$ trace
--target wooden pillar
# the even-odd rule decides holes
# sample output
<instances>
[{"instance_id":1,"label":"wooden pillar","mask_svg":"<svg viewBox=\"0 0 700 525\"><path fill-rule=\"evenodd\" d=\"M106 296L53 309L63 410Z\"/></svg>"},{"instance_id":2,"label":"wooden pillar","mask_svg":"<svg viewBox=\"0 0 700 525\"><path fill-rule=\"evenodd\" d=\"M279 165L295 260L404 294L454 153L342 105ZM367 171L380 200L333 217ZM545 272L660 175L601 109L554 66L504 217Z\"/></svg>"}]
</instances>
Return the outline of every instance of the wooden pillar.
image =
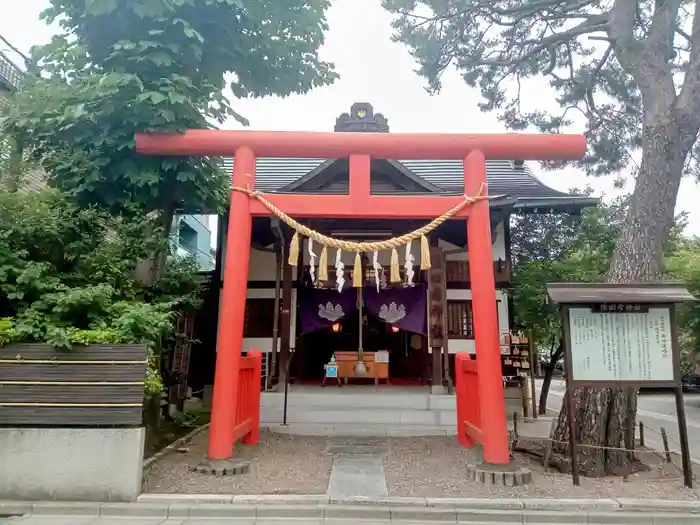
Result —
<instances>
[{"instance_id":1,"label":"wooden pillar","mask_svg":"<svg viewBox=\"0 0 700 525\"><path fill-rule=\"evenodd\" d=\"M251 245L252 219L250 211L250 196L233 190L231 197L224 274L224 282L221 306L221 321L217 339L217 350L208 453L209 459L229 459L233 452L235 424L237 405L240 360L242 351L243 331ZM236 150L233 178L233 185L242 186L253 184L256 164L254 153L247 146Z\"/></svg>"},{"instance_id":2,"label":"wooden pillar","mask_svg":"<svg viewBox=\"0 0 700 525\"><path fill-rule=\"evenodd\" d=\"M430 343L432 354L432 392L439 393L443 388L443 371L442 352L447 334L444 310L446 289L445 282L446 277L443 252L437 245L437 237L431 237L430 241L432 245L430 249L431 267L428 273L428 298Z\"/></svg>"},{"instance_id":3,"label":"wooden pillar","mask_svg":"<svg viewBox=\"0 0 700 525\"><path fill-rule=\"evenodd\" d=\"M484 462L495 464L508 464L509 456L504 394L502 378L495 283L488 200L481 200L472 205L467 223L468 249L476 350L481 421L481 428L483 435ZM486 167L485 156L480 151L474 151L467 156L464 162L465 193L473 196L486 181Z\"/></svg>"},{"instance_id":4,"label":"wooden pillar","mask_svg":"<svg viewBox=\"0 0 700 525\"><path fill-rule=\"evenodd\" d=\"M280 327L280 354L278 364L278 374L279 380L278 384L282 387L287 379L287 368L290 357L291 327L292 295L293 283L292 284L293 268L286 260L282 260L282 287L281 304ZM284 250L285 254L288 251Z\"/></svg>"}]
</instances>

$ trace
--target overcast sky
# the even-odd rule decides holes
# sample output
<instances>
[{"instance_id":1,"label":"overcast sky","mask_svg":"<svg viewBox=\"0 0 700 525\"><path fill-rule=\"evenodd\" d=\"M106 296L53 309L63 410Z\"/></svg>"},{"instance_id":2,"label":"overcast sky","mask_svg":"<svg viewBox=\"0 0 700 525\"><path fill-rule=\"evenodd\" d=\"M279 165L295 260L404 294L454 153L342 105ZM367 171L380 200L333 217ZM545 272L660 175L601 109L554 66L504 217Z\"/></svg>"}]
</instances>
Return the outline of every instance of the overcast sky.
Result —
<instances>
[{"instance_id":1,"label":"overcast sky","mask_svg":"<svg viewBox=\"0 0 700 525\"><path fill-rule=\"evenodd\" d=\"M392 132L504 132L494 115L481 113L476 106L480 99L478 92L467 87L456 73L447 76L441 94L432 97L425 92L423 80L413 73L414 64L404 46L390 42L390 17L382 10L380 0L335 0L328 14L330 29L323 51L323 58L334 62L341 77L333 86L317 89L304 96L238 101L234 107L250 120L252 129L308 130L331 131L338 115L349 110L352 103L357 101L370 102L376 111L386 115ZM22 51L27 51L34 44L47 42L53 31L37 18L39 14L48 4L48 0L23 0L12 3L12 10L6 10L0 22L0 33ZM533 166L543 183L562 191L591 184L597 195L611 196L620 190L613 190L613 179L590 178L572 169L555 172L545 172ZM700 189L694 181L686 180L682 183L678 199L678 211L690 211L690 225L686 233L700 236L700 208L696 204L700 198ZM526 101L528 106L546 107L552 103L552 96L545 88L528 90L534 94ZM238 125L233 122L226 127L234 128ZM632 189L629 182L626 192Z\"/></svg>"}]
</instances>

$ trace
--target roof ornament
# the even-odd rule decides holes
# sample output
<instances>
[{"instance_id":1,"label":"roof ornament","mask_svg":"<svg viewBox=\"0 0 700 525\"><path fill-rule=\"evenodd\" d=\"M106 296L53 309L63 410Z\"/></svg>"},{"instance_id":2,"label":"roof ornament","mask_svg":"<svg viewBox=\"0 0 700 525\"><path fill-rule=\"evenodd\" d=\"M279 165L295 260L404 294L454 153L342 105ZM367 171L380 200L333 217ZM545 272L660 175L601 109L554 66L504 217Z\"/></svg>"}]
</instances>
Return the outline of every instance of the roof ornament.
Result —
<instances>
[{"instance_id":1,"label":"roof ornament","mask_svg":"<svg viewBox=\"0 0 700 525\"><path fill-rule=\"evenodd\" d=\"M376 132L389 133L389 128L388 122L382 113L375 113L371 104L363 102L358 102L353 104L349 113L343 113L337 118L334 130L336 132Z\"/></svg>"}]
</instances>

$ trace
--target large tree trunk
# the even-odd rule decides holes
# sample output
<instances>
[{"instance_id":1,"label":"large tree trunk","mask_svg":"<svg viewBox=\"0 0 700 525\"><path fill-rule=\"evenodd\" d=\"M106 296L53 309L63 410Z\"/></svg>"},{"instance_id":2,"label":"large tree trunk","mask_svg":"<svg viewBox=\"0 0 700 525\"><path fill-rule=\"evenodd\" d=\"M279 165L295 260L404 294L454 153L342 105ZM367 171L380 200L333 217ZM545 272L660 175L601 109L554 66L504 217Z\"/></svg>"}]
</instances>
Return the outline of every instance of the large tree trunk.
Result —
<instances>
[{"instance_id":1,"label":"large tree trunk","mask_svg":"<svg viewBox=\"0 0 700 525\"><path fill-rule=\"evenodd\" d=\"M607 277L607 282L620 283L648 282L658 280L662 272L664 246L674 219L674 211L685 159L692 145L691 134L675 121L671 113L666 117L657 114L653 125L646 124L643 136L642 159L634 189ZM573 391L578 440L582 446L577 451L580 472L584 475L598 477L607 474L623 474L629 471L630 455L621 449L632 448L638 392L634 389L612 389L586 388ZM568 441L566 401L562 406L553 438L562 444Z\"/></svg>"}]
</instances>

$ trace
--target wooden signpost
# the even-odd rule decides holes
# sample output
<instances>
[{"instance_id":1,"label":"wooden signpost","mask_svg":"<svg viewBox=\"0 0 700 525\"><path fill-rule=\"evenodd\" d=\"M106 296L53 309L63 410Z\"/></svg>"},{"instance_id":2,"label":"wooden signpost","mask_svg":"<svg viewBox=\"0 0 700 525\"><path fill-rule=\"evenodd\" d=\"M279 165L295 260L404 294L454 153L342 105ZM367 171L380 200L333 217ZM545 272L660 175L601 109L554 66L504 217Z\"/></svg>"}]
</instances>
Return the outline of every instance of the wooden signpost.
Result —
<instances>
[{"instance_id":1,"label":"wooden signpost","mask_svg":"<svg viewBox=\"0 0 700 525\"><path fill-rule=\"evenodd\" d=\"M631 285L595 283L556 283L547 285L548 297L559 306L563 319L566 378L566 397L569 416L569 448L574 486L579 484L579 474L576 460L578 432L572 391L580 387L619 388L637 388L644 387L665 388L673 391L675 396L685 486L692 487L692 474L680 371L680 352L675 314L675 304L695 300L682 283L667 283Z\"/></svg>"}]
</instances>

